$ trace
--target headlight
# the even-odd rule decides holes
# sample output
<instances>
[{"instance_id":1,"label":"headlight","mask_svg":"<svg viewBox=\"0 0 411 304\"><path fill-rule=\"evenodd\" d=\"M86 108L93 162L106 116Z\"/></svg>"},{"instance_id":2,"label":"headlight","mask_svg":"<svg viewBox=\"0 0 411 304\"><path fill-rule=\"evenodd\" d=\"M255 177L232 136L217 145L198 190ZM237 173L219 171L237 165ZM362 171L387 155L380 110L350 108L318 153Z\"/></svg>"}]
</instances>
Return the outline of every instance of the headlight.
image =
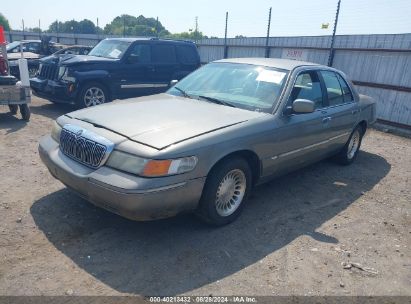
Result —
<instances>
[{"instance_id":1,"label":"headlight","mask_svg":"<svg viewBox=\"0 0 411 304\"><path fill-rule=\"evenodd\" d=\"M64 71L62 71L61 72L62 67L60 67L59 72L59 79L64 80L62 81L73 82L73 84L76 80L76 78L71 75L72 76L68 76L70 75L72 71L68 68L64 68L63 66ZM62 74L60 77L60 71Z\"/></svg>"},{"instance_id":2,"label":"headlight","mask_svg":"<svg viewBox=\"0 0 411 304\"><path fill-rule=\"evenodd\" d=\"M155 177L179 174L188 172L194 169L198 161L197 157L193 156L176 159L162 160L152 160L143 158L119 151L113 151L110 156L107 162L107 166L124 171L134 174L149 177Z\"/></svg>"},{"instance_id":3,"label":"headlight","mask_svg":"<svg viewBox=\"0 0 411 304\"><path fill-rule=\"evenodd\" d=\"M53 125L52 131L51 132L51 136L55 141L60 142L60 136L62 128L56 121L55 121Z\"/></svg>"},{"instance_id":4,"label":"headlight","mask_svg":"<svg viewBox=\"0 0 411 304\"><path fill-rule=\"evenodd\" d=\"M63 77L67 70L67 67L61 66L60 68L59 66L58 79L61 79Z\"/></svg>"},{"instance_id":5,"label":"headlight","mask_svg":"<svg viewBox=\"0 0 411 304\"><path fill-rule=\"evenodd\" d=\"M40 74L43 66L40 62L37 74L38 76Z\"/></svg>"}]
</instances>

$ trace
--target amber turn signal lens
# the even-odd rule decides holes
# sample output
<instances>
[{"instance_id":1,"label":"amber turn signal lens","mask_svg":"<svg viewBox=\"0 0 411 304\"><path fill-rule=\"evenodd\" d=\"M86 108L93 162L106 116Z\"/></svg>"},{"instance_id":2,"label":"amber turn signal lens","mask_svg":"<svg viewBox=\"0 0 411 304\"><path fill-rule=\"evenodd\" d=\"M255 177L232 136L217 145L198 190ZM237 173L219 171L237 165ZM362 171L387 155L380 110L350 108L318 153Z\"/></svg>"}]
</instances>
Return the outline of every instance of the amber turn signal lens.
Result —
<instances>
[{"instance_id":1,"label":"amber turn signal lens","mask_svg":"<svg viewBox=\"0 0 411 304\"><path fill-rule=\"evenodd\" d=\"M168 174L169 169L172 162L172 160L150 160L146 165L143 172L143 175L146 176L152 177L157 176L163 176Z\"/></svg>"}]
</instances>

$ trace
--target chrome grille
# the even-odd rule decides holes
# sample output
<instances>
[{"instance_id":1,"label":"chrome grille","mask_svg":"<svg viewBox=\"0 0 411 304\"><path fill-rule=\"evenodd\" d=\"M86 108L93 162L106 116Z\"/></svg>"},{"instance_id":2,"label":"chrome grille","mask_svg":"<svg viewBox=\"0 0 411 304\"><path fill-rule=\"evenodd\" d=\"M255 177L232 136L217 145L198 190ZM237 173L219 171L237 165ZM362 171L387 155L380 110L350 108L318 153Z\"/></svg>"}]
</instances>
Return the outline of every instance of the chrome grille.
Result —
<instances>
[{"instance_id":1,"label":"chrome grille","mask_svg":"<svg viewBox=\"0 0 411 304\"><path fill-rule=\"evenodd\" d=\"M97 168L104 164L114 146L114 144L104 138L82 128L72 125L65 125L61 132L60 139L60 150L69 157L91 168Z\"/></svg>"}]
</instances>

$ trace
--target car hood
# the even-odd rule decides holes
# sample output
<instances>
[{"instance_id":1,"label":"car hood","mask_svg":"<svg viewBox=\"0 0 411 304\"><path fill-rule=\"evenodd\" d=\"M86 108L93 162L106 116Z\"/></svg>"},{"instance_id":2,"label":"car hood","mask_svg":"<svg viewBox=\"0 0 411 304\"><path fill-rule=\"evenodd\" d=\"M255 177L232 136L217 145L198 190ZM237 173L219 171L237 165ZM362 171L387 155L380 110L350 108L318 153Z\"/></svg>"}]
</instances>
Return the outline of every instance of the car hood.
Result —
<instances>
[{"instance_id":1,"label":"car hood","mask_svg":"<svg viewBox=\"0 0 411 304\"><path fill-rule=\"evenodd\" d=\"M124 136L132 140L154 148L160 150L177 143L208 133L269 114L251 111L215 104L209 102L163 94L129 99L89 108L67 114L68 117L88 122L98 127L102 127Z\"/></svg>"},{"instance_id":2,"label":"car hood","mask_svg":"<svg viewBox=\"0 0 411 304\"><path fill-rule=\"evenodd\" d=\"M120 59L115 59L85 55L80 55L66 54L62 56L54 56L54 57L59 59L60 63L66 65L73 65L83 63L90 63L105 62L103 63L111 62L115 62L119 60Z\"/></svg>"}]
</instances>

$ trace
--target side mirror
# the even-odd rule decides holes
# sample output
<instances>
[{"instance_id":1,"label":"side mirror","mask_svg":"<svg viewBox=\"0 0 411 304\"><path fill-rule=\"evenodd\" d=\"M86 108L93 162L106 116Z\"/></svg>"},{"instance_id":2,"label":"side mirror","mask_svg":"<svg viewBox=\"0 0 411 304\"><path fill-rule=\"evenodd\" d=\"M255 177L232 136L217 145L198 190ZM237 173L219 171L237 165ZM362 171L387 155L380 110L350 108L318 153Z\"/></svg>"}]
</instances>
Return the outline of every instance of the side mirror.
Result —
<instances>
[{"instance_id":1,"label":"side mirror","mask_svg":"<svg viewBox=\"0 0 411 304\"><path fill-rule=\"evenodd\" d=\"M292 109L294 113L310 113L314 112L315 108L315 104L313 101L305 99L295 99L292 105Z\"/></svg>"},{"instance_id":2,"label":"side mirror","mask_svg":"<svg viewBox=\"0 0 411 304\"><path fill-rule=\"evenodd\" d=\"M169 84L169 87L172 87L178 83L178 80L171 80Z\"/></svg>"}]
</instances>

